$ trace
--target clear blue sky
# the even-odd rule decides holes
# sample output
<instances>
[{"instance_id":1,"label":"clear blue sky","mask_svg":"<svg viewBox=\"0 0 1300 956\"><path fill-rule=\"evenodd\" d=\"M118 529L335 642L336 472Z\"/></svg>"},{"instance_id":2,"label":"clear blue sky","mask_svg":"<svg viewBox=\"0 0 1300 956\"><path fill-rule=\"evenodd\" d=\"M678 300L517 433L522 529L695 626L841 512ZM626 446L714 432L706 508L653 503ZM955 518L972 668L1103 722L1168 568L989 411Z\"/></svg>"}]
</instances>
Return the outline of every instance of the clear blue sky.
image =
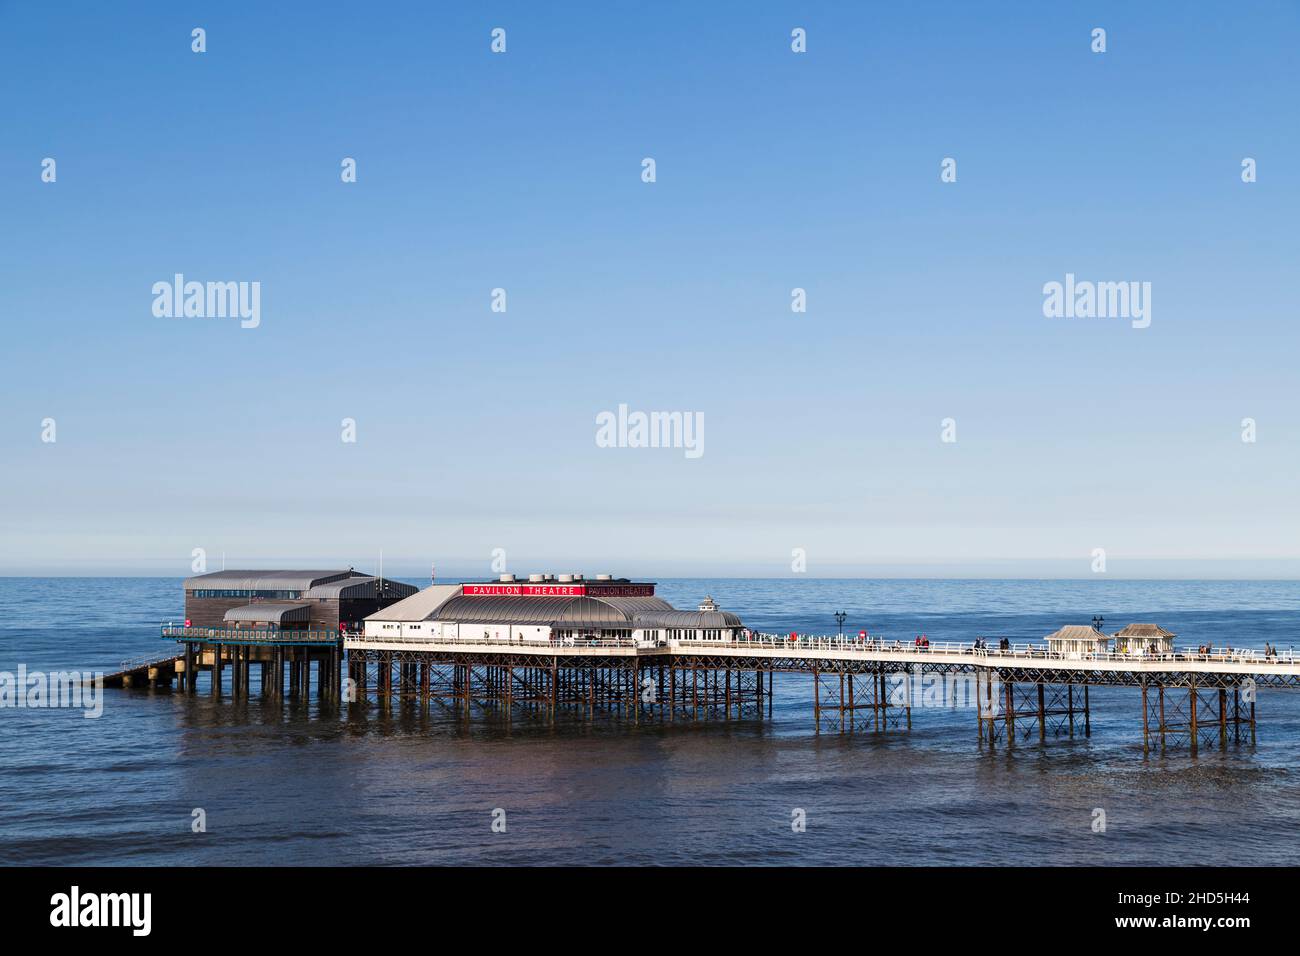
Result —
<instances>
[{"instance_id":1,"label":"clear blue sky","mask_svg":"<svg viewBox=\"0 0 1300 956\"><path fill-rule=\"evenodd\" d=\"M1240 5L1171 3L401 4L0 3L0 313L4 321L0 573L186 571L195 546L235 566L385 563L393 573L439 567L486 574L493 547L506 549L510 569L789 575L792 548L805 548L809 575L909 573L1089 576L1092 549L1106 548L1110 575L1295 575L1300 563L1297 265L1300 11L1281 0ZM245 331L233 320L154 318L150 287L179 271L191 279L260 281L262 326ZM1152 324L1044 318L1042 285L1065 277L1152 282ZM596 447L595 415L618 407L703 413L706 452ZM507 29L508 53L489 52L491 28ZM358 183L340 183L341 158L358 160ZM791 28L807 28L808 53L790 52ZM791 288L807 289L808 313L790 312ZM492 288L508 290L508 313L489 311ZM958 182L940 183L942 158L958 160ZM208 53L190 52L193 27L207 29ZM1107 53L1090 52L1090 30L1107 29ZM1258 183L1240 182L1245 156L1258 160ZM40 182L42 158L57 159L57 183ZM342 418L357 420L357 443L340 441ZM1258 421L1258 442L1240 441L1244 417ZM940 442L940 420L952 417L959 441ZM657 183L640 181L645 156L657 160ZM57 420L57 443L40 441L44 418Z\"/></svg>"}]
</instances>

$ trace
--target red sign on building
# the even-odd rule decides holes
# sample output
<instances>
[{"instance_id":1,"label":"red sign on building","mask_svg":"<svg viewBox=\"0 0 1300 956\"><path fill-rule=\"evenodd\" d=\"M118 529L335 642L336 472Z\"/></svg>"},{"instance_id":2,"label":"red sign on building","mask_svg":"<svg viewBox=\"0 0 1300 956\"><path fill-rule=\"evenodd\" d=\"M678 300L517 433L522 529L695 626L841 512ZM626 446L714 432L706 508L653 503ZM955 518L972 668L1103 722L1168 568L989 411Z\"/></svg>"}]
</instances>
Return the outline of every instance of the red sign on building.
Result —
<instances>
[{"instance_id":1,"label":"red sign on building","mask_svg":"<svg viewBox=\"0 0 1300 956\"><path fill-rule=\"evenodd\" d=\"M581 584L464 584L462 593L467 596L536 596L573 597L586 595L586 586Z\"/></svg>"},{"instance_id":2,"label":"red sign on building","mask_svg":"<svg viewBox=\"0 0 1300 956\"><path fill-rule=\"evenodd\" d=\"M588 584L586 593L590 596L619 597L646 597L654 595L654 584L613 584L599 583L597 584Z\"/></svg>"},{"instance_id":3,"label":"red sign on building","mask_svg":"<svg viewBox=\"0 0 1300 956\"><path fill-rule=\"evenodd\" d=\"M536 596L559 597L598 596L605 597L648 597L654 595L654 584L568 583L563 584L551 583L538 584L534 583L490 583L486 584L464 584L462 593L467 596Z\"/></svg>"}]
</instances>

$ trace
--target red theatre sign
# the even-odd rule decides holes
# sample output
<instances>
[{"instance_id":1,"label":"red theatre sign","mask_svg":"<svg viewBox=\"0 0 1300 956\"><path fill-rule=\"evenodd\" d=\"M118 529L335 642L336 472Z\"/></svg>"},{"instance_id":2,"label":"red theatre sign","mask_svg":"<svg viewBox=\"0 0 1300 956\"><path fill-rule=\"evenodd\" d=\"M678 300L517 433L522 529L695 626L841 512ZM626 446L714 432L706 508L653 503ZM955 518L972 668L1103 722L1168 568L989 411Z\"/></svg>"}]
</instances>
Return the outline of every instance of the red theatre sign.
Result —
<instances>
[{"instance_id":1,"label":"red theatre sign","mask_svg":"<svg viewBox=\"0 0 1300 956\"><path fill-rule=\"evenodd\" d=\"M536 596L559 597L597 596L613 597L653 596L655 587L651 584L464 584L462 593L467 596Z\"/></svg>"},{"instance_id":2,"label":"red theatre sign","mask_svg":"<svg viewBox=\"0 0 1300 956\"><path fill-rule=\"evenodd\" d=\"M563 584L464 584L463 594L469 596L580 596L586 594L585 585Z\"/></svg>"}]
</instances>

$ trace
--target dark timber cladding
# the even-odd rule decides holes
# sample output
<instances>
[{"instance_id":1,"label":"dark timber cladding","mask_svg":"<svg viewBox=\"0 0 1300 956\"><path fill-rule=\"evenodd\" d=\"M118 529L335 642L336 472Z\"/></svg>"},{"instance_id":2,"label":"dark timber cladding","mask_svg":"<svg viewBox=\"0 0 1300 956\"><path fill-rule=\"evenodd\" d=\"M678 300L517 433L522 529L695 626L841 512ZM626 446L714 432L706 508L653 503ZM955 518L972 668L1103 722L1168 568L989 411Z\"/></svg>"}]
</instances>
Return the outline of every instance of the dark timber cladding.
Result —
<instances>
[{"instance_id":1,"label":"dark timber cladding","mask_svg":"<svg viewBox=\"0 0 1300 956\"><path fill-rule=\"evenodd\" d=\"M196 692L198 675L205 670L210 675L209 692L220 698L228 671L230 694L237 699L249 696L254 676L262 696L277 700L285 694L286 679L290 697L308 699L314 680L321 703L337 703L342 695L343 629L359 625L363 618L417 592L416 587L349 570L302 571L286 570L224 571L195 576L184 582L186 620L183 626L166 625L162 637L185 645L182 656L146 671L150 680L178 679L182 691ZM135 680L135 670L123 669L122 684Z\"/></svg>"},{"instance_id":2,"label":"dark timber cladding","mask_svg":"<svg viewBox=\"0 0 1300 956\"><path fill-rule=\"evenodd\" d=\"M223 627L242 621L257 624L256 616L238 609L254 605L275 603L282 611L285 604L304 609L307 629L338 631L341 623L356 628L365 617L415 593L418 589L410 585L368 575L349 569L337 570L235 570L214 572L189 578L184 582L186 622L191 627ZM302 612L286 616L296 624L304 619ZM279 619L261 623L288 623L283 614Z\"/></svg>"}]
</instances>

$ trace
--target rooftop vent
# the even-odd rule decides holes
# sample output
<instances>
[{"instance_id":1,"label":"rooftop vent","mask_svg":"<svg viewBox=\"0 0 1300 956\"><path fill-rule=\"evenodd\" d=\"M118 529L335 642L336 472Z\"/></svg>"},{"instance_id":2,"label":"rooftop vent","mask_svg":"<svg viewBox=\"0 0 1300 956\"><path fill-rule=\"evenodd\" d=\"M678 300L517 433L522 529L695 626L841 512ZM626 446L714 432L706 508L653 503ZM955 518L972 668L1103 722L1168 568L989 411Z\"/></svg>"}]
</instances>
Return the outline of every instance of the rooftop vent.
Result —
<instances>
[{"instance_id":1,"label":"rooftop vent","mask_svg":"<svg viewBox=\"0 0 1300 956\"><path fill-rule=\"evenodd\" d=\"M507 573L508 574L501 574L499 580L500 582L505 583L511 583L515 581L515 575Z\"/></svg>"},{"instance_id":2,"label":"rooftop vent","mask_svg":"<svg viewBox=\"0 0 1300 956\"><path fill-rule=\"evenodd\" d=\"M596 581L609 581L613 580L612 575L610 574L596 574Z\"/></svg>"},{"instance_id":3,"label":"rooftop vent","mask_svg":"<svg viewBox=\"0 0 1300 956\"><path fill-rule=\"evenodd\" d=\"M571 574L558 574L558 581L561 583L570 583L574 581L574 576Z\"/></svg>"},{"instance_id":4,"label":"rooftop vent","mask_svg":"<svg viewBox=\"0 0 1300 956\"><path fill-rule=\"evenodd\" d=\"M542 583L546 577L543 574L537 573L530 574L528 579L530 583Z\"/></svg>"}]
</instances>

